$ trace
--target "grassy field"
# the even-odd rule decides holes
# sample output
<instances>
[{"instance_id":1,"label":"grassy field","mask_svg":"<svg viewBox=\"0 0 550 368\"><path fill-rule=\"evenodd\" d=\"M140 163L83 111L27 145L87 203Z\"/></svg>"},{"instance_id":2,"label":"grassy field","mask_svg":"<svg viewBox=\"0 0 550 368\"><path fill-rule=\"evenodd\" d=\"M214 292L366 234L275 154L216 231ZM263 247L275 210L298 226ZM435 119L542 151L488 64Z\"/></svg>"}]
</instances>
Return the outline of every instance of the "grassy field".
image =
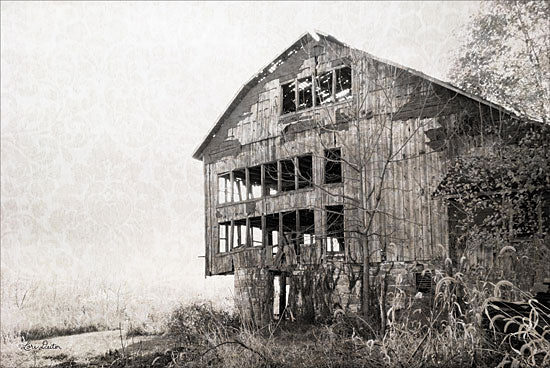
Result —
<instances>
[{"instance_id":1,"label":"grassy field","mask_svg":"<svg viewBox=\"0 0 550 368\"><path fill-rule=\"evenodd\" d=\"M360 315L339 313L321 323L306 325L286 320L274 321L264 326L255 326L244 320L231 308L218 306L210 302L185 303L166 311L155 309L146 303L125 306L117 329L101 326L105 330L67 335L79 331L78 319L66 325L52 324L53 328L39 328L33 336L43 335L39 338L31 338L30 329L22 331L20 335L4 333L1 347L1 366L6 368L27 367L54 367L61 368L108 367L133 368L144 367L283 368L331 368L378 367L435 368L474 367L478 368L537 367L550 366L550 341L547 336L550 326L541 329L544 311L529 296L506 281L476 283L458 274L452 277L441 274L433 296L419 298L403 294L396 296L403 302L390 306L386 328L381 329L376 320L365 320ZM529 314L521 319L499 313L492 318L508 326L515 326L519 332L511 334L498 334L485 324L483 316L489 303L504 299L506 295L526 298L532 307ZM113 310L117 306L99 303L91 308ZM130 307L142 312L141 316L130 313ZM102 316L96 314L95 321Z\"/></svg>"},{"instance_id":2,"label":"grassy field","mask_svg":"<svg viewBox=\"0 0 550 368\"><path fill-rule=\"evenodd\" d=\"M1 296L0 300L1 328L1 339L4 344L22 337L26 340L34 340L56 336L71 335L88 332L118 329L120 325L125 330L138 330L149 333L161 333L170 311L182 303L192 303L208 299L214 306L225 307L231 304L231 295L227 286L232 284L232 279L217 280L207 287L212 290L210 294L200 295L201 284L197 282L197 287L193 288L176 283L163 282L162 279L144 286L133 283L87 278L68 280L41 280L34 278L23 278L7 277L3 271L1 278Z\"/></svg>"},{"instance_id":3,"label":"grassy field","mask_svg":"<svg viewBox=\"0 0 550 368\"><path fill-rule=\"evenodd\" d=\"M53 337L41 340L33 340L26 343L3 344L0 366L7 368L55 367L63 363L66 367L72 365L81 366L100 365L123 354L138 356L163 352L167 349L174 346L175 339L168 336L134 336L128 337L125 332L118 331L99 331L67 336ZM47 346L60 348L44 349L36 349L32 347L43 347L46 340Z\"/></svg>"}]
</instances>

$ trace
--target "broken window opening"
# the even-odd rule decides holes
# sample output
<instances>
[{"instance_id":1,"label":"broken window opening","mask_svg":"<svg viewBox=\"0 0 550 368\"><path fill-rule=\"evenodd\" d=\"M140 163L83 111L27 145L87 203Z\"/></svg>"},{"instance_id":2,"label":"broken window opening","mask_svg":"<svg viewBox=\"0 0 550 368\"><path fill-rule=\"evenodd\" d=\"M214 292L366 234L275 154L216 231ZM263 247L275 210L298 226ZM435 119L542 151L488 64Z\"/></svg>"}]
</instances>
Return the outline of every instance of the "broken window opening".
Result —
<instances>
[{"instance_id":1,"label":"broken window opening","mask_svg":"<svg viewBox=\"0 0 550 368\"><path fill-rule=\"evenodd\" d=\"M246 177L245 169L239 170L233 170L233 202L237 202L246 200Z\"/></svg>"},{"instance_id":2,"label":"broken window opening","mask_svg":"<svg viewBox=\"0 0 550 368\"><path fill-rule=\"evenodd\" d=\"M267 245L272 247L272 254L275 255L277 254L279 247L279 213L271 214L265 216L265 221L266 243Z\"/></svg>"},{"instance_id":3,"label":"broken window opening","mask_svg":"<svg viewBox=\"0 0 550 368\"><path fill-rule=\"evenodd\" d=\"M261 246L263 245L262 238L262 218L260 217L251 217L253 218L249 218L249 222L250 234L249 236L251 245L254 246Z\"/></svg>"},{"instance_id":4,"label":"broken window opening","mask_svg":"<svg viewBox=\"0 0 550 368\"><path fill-rule=\"evenodd\" d=\"M223 222L225 223L220 223L218 224L219 232L219 243L218 252L220 253L224 253L229 251L230 249L230 235L231 223L229 222Z\"/></svg>"},{"instance_id":5,"label":"broken window opening","mask_svg":"<svg viewBox=\"0 0 550 368\"><path fill-rule=\"evenodd\" d=\"M335 74L336 83L335 90L335 101L341 101L346 100L351 98L352 78L351 67L342 67L344 68L336 69Z\"/></svg>"},{"instance_id":6,"label":"broken window opening","mask_svg":"<svg viewBox=\"0 0 550 368\"><path fill-rule=\"evenodd\" d=\"M312 158L311 154L306 156L301 156L297 158L298 162L298 189L304 188L312 186Z\"/></svg>"},{"instance_id":7,"label":"broken window opening","mask_svg":"<svg viewBox=\"0 0 550 368\"><path fill-rule=\"evenodd\" d=\"M246 219L242 219L240 220L235 220L233 224L233 249L236 248L243 246L246 246L246 239L247 241L246 232Z\"/></svg>"},{"instance_id":8,"label":"broken window opening","mask_svg":"<svg viewBox=\"0 0 550 368\"><path fill-rule=\"evenodd\" d=\"M327 216L326 230L327 228L326 246L327 252L335 253L338 252L343 252L344 248L344 220L343 205L338 205L334 206L326 206Z\"/></svg>"},{"instance_id":9,"label":"broken window opening","mask_svg":"<svg viewBox=\"0 0 550 368\"><path fill-rule=\"evenodd\" d=\"M231 184L230 173L225 173L227 174L222 174L218 176L218 203L221 204L229 202L231 202L231 191L230 193Z\"/></svg>"},{"instance_id":10,"label":"broken window opening","mask_svg":"<svg viewBox=\"0 0 550 368\"><path fill-rule=\"evenodd\" d=\"M314 211L310 209L302 209L298 211L299 233L299 243L305 245L313 245L315 241L315 232Z\"/></svg>"},{"instance_id":11,"label":"broken window opening","mask_svg":"<svg viewBox=\"0 0 550 368\"><path fill-rule=\"evenodd\" d=\"M261 165L249 168L249 173L248 194L248 198L252 199L256 199L261 197L262 193L261 186Z\"/></svg>"},{"instance_id":12,"label":"broken window opening","mask_svg":"<svg viewBox=\"0 0 550 368\"><path fill-rule=\"evenodd\" d=\"M286 160L280 160L281 170L281 189L283 192L288 191L295 190L295 173L294 162L291 158Z\"/></svg>"},{"instance_id":13,"label":"broken window opening","mask_svg":"<svg viewBox=\"0 0 550 368\"><path fill-rule=\"evenodd\" d=\"M316 105L320 105L334 101L333 100L333 71L325 73L316 78L316 84L315 88L316 96Z\"/></svg>"},{"instance_id":14,"label":"broken window opening","mask_svg":"<svg viewBox=\"0 0 550 368\"><path fill-rule=\"evenodd\" d=\"M298 80L298 110L309 108L313 106L312 83L312 77L309 77Z\"/></svg>"},{"instance_id":15,"label":"broken window opening","mask_svg":"<svg viewBox=\"0 0 550 368\"><path fill-rule=\"evenodd\" d=\"M282 113L284 114L296 111L296 85L294 80L290 82L282 85L282 92L283 98L282 109Z\"/></svg>"},{"instance_id":16,"label":"broken window opening","mask_svg":"<svg viewBox=\"0 0 550 368\"><path fill-rule=\"evenodd\" d=\"M336 148L334 149L329 149L325 150L325 184L338 183L342 183L342 176L341 153L341 148Z\"/></svg>"},{"instance_id":17,"label":"broken window opening","mask_svg":"<svg viewBox=\"0 0 550 368\"><path fill-rule=\"evenodd\" d=\"M274 195L278 193L278 175L277 162L272 162L274 163L269 163L264 165L264 196Z\"/></svg>"},{"instance_id":18,"label":"broken window opening","mask_svg":"<svg viewBox=\"0 0 550 368\"><path fill-rule=\"evenodd\" d=\"M290 211L286 212L282 212L280 215L282 216L282 236L285 242L289 247L293 249L296 256L299 256L299 248L297 242L297 222L296 211ZM294 264L297 260L290 257L286 259L289 264Z\"/></svg>"}]
</instances>

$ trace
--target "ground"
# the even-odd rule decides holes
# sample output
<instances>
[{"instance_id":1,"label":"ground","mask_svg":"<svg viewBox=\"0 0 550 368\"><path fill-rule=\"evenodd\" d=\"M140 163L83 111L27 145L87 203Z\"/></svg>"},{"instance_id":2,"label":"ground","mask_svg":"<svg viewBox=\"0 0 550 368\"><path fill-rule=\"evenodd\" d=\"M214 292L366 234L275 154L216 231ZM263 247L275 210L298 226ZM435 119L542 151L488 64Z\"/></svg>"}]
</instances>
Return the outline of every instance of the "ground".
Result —
<instances>
[{"instance_id":1,"label":"ground","mask_svg":"<svg viewBox=\"0 0 550 368\"><path fill-rule=\"evenodd\" d=\"M168 337L160 336L139 336L126 338L122 331L122 343L120 331L100 331L45 339L49 347L59 346L61 349L33 349L44 345L44 340L38 340L30 341L33 347L28 344L26 348L20 344L3 345L0 363L0 367L7 368L62 367L75 367L100 366L108 361L107 366L119 356L124 343L124 350L134 356L140 356L153 355L157 352L162 352L174 346L174 340Z\"/></svg>"}]
</instances>

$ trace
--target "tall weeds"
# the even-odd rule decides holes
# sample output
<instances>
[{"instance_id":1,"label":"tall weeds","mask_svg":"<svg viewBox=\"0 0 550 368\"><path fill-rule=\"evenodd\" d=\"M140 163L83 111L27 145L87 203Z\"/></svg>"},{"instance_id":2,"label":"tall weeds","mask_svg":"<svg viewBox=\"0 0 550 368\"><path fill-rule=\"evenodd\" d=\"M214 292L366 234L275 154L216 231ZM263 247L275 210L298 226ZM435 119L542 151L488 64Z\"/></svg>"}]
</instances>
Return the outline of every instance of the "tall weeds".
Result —
<instances>
[{"instance_id":1,"label":"tall weeds","mask_svg":"<svg viewBox=\"0 0 550 368\"><path fill-rule=\"evenodd\" d=\"M259 328L243 323L237 314L216 310L205 304L181 307L172 314L170 332L181 337L181 350L172 353L169 365L175 367L411 367L540 367L550 365L550 331L548 310L527 294L505 281L493 283L474 276L456 272L451 276L442 271L431 270L436 279L433 293L410 295L398 284L388 291L389 308L387 314L387 324L383 334L358 315L337 313L328 324L307 326L281 321ZM512 299L522 299L524 303L515 303L527 311L520 316L505 311L500 303L512 303Z\"/></svg>"}]
</instances>

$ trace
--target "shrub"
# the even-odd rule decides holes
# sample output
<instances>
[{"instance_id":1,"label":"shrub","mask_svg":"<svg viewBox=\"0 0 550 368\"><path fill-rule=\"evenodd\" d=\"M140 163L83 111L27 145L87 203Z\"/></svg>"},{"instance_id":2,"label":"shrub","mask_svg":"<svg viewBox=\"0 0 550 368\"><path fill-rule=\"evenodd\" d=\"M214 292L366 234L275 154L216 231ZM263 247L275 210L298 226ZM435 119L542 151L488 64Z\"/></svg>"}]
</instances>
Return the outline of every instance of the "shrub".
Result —
<instances>
[{"instance_id":1,"label":"shrub","mask_svg":"<svg viewBox=\"0 0 550 368\"><path fill-rule=\"evenodd\" d=\"M172 313L168 323L168 332L188 343L199 343L213 336L229 336L238 331L240 324L240 320L237 314L213 308L211 305L204 303L199 303L177 307Z\"/></svg>"}]
</instances>

